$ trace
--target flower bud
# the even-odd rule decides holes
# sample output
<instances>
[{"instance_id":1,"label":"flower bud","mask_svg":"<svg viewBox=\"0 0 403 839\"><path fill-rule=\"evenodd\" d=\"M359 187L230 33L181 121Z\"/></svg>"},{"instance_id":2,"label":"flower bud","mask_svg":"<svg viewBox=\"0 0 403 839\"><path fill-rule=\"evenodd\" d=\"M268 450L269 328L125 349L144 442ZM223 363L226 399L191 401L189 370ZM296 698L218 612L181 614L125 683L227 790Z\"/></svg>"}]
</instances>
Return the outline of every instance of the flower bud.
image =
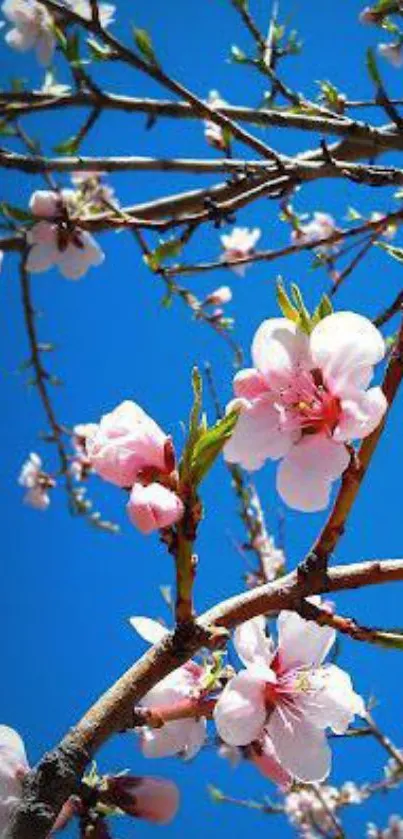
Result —
<instances>
[{"instance_id":1,"label":"flower bud","mask_svg":"<svg viewBox=\"0 0 403 839\"><path fill-rule=\"evenodd\" d=\"M176 523L183 516L184 507L180 498L172 491L158 483L151 483L147 486L137 483L132 488L129 501L126 509L131 522L143 533L148 534L155 530L168 527Z\"/></svg>"},{"instance_id":2,"label":"flower bud","mask_svg":"<svg viewBox=\"0 0 403 839\"><path fill-rule=\"evenodd\" d=\"M179 789L173 782L162 778L148 777L138 777L126 775L108 777L106 791L102 795L102 800L106 803L117 807L132 816L145 819L158 824L166 824L172 820L176 814L179 804Z\"/></svg>"}]
</instances>

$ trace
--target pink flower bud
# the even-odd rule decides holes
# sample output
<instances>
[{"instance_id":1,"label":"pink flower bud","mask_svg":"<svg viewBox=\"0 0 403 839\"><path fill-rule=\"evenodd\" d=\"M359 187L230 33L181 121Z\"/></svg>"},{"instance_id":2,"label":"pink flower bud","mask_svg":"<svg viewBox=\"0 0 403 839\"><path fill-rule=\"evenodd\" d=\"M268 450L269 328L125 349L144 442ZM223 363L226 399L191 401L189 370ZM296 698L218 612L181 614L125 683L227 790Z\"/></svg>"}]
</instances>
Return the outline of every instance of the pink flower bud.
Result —
<instances>
[{"instance_id":1,"label":"pink flower bud","mask_svg":"<svg viewBox=\"0 0 403 839\"><path fill-rule=\"evenodd\" d=\"M160 825L166 824L172 820L176 814L179 804L179 789L173 782L162 778L148 777L138 777L123 775L121 776L110 776L107 780L107 789L105 795L105 802L118 807L126 813L135 817L142 818Z\"/></svg>"},{"instance_id":2,"label":"pink flower bud","mask_svg":"<svg viewBox=\"0 0 403 839\"><path fill-rule=\"evenodd\" d=\"M231 289L227 286L221 286L214 290L206 299L205 303L209 305L219 306L224 305L230 302L232 298L232 293Z\"/></svg>"},{"instance_id":3,"label":"pink flower bud","mask_svg":"<svg viewBox=\"0 0 403 839\"><path fill-rule=\"evenodd\" d=\"M60 204L60 199L58 193L45 190L38 190L33 193L29 203L29 207L32 213L37 216L47 218L54 218L58 211Z\"/></svg>"},{"instance_id":4,"label":"pink flower bud","mask_svg":"<svg viewBox=\"0 0 403 839\"><path fill-rule=\"evenodd\" d=\"M49 836L52 836L56 833L63 830L75 816L79 815L83 811L83 806L79 797L75 796L70 796L63 806L58 815Z\"/></svg>"},{"instance_id":5,"label":"pink flower bud","mask_svg":"<svg viewBox=\"0 0 403 839\"><path fill-rule=\"evenodd\" d=\"M138 478L142 471L152 469L167 474L165 448L168 437L152 419L135 402L125 401L110 413L103 416L99 424L86 441L87 454L95 472L105 480L122 487L131 487Z\"/></svg>"},{"instance_id":6,"label":"pink flower bud","mask_svg":"<svg viewBox=\"0 0 403 839\"><path fill-rule=\"evenodd\" d=\"M184 513L184 507L182 501L174 492L158 483L150 483L147 487L136 482L133 487L126 509L131 522L143 533L148 534L155 530L171 526L181 519Z\"/></svg>"}]
</instances>

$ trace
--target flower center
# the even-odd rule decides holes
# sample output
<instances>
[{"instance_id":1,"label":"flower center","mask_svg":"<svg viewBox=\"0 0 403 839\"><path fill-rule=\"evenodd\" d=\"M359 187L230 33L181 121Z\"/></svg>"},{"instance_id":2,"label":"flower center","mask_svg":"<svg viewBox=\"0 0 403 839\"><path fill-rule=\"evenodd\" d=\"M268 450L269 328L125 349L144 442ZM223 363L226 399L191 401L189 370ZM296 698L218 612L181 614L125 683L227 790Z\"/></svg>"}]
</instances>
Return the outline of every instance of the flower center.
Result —
<instances>
[{"instance_id":1,"label":"flower center","mask_svg":"<svg viewBox=\"0 0 403 839\"><path fill-rule=\"evenodd\" d=\"M299 428L303 434L312 434L322 432L331 435L340 418L341 410L340 401L337 396L330 393L325 384L320 370L315 369L309 372L305 371L300 372L291 386L281 392L281 400L279 407L284 426L288 429Z\"/></svg>"}]
</instances>

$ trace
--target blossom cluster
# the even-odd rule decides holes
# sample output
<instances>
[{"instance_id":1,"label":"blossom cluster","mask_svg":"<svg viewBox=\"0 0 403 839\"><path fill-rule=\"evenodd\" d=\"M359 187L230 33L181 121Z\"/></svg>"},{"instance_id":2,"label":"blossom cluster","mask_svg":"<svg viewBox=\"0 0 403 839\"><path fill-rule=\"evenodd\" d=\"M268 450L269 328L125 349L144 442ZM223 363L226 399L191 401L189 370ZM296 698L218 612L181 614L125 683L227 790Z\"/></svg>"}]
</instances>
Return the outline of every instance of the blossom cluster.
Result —
<instances>
[{"instance_id":1,"label":"blossom cluster","mask_svg":"<svg viewBox=\"0 0 403 839\"><path fill-rule=\"evenodd\" d=\"M86 424L83 443L88 463L95 473L107 481L130 492L127 508L128 515L133 524L142 532L147 534L154 530L168 527L180 520L184 512L184 505L176 491L177 477L175 471L175 456L171 438L166 435L152 418L147 415L139 405L127 400L101 419L99 424Z\"/></svg>"},{"instance_id":2,"label":"blossom cluster","mask_svg":"<svg viewBox=\"0 0 403 839\"><path fill-rule=\"evenodd\" d=\"M217 697L213 717L221 742L231 750L231 760L236 759L244 752L260 772L286 790L292 781L309 782L323 781L330 772L331 756L325 730L330 727L335 734L344 734L355 715L366 716L363 700L353 689L349 675L334 664L324 664L325 659L335 641L335 630L305 620L295 613L283 610L278 617L278 645L265 635L265 621L263 617L254 618L241 625L235 632L234 641L237 653L245 667L236 674L229 674L226 684ZM194 756L201 747L206 737L206 719L198 716L194 718L172 719L159 728L142 727L138 730L143 754L153 757L181 754L187 757ZM197 703L206 693L203 667L191 660L166 677L143 698L142 704L148 709L181 706L182 701L192 699ZM155 643L165 637L168 630L148 618L131 618L132 627L147 641Z\"/></svg>"},{"instance_id":3,"label":"blossom cluster","mask_svg":"<svg viewBox=\"0 0 403 839\"><path fill-rule=\"evenodd\" d=\"M48 66L52 61L56 45L56 38L53 24L58 23L43 4L37 0L4 0L1 9L5 18L12 26L6 34L5 39L9 46L18 51L24 53L34 48L39 63L44 66ZM89 0L62 0L62 5L87 20L91 18L91 6ZM113 21L115 9L113 5L106 3L99 3L99 17L102 26L106 27Z\"/></svg>"}]
</instances>

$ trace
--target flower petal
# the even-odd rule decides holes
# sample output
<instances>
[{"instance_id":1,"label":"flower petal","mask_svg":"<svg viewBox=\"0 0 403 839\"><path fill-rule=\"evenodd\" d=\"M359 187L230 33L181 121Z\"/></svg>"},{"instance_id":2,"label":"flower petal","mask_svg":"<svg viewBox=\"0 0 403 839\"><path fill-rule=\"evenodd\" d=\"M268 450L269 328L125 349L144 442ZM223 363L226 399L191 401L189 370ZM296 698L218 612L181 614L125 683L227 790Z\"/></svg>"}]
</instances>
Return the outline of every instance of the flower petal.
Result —
<instances>
[{"instance_id":1,"label":"flower petal","mask_svg":"<svg viewBox=\"0 0 403 839\"><path fill-rule=\"evenodd\" d=\"M297 370L310 368L309 337L302 332L294 322L285 318L276 318L264 321L258 329L254 337L252 345L252 357L254 365L265 377L270 387L276 388L287 386Z\"/></svg>"},{"instance_id":2,"label":"flower petal","mask_svg":"<svg viewBox=\"0 0 403 839\"><path fill-rule=\"evenodd\" d=\"M304 718L298 718L287 713L283 707L274 709L267 726L267 732L273 743L275 752L282 766L297 780L305 782L318 782L324 780L329 774L331 763L331 752L324 731L314 726Z\"/></svg>"},{"instance_id":3,"label":"flower petal","mask_svg":"<svg viewBox=\"0 0 403 839\"><path fill-rule=\"evenodd\" d=\"M277 489L281 497L291 508L307 512L325 509L329 501L332 481L339 477L349 464L349 454L344 444L336 442L324 435L315 434L303 437L290 451L279 467L277 473Z\"/></svg>"},{"instance_id":4,"label":"flower petal","mask_svg":"<svg viewBox=\"0 0 403 839\"><path fill-rule=\"evenodd\" d=\"M275 407L271 396L266 396L250 402L245 402L240 414L233 434L224 448L224 455L226 460L231 463L238 463L246 469L253 471L261 468L267 458L276 459L283 456L289 451L293 438L292 433L281 430L279 422L279 415Z\"/></svg>"},{"instance_id":5,"label":"flower petal","mask_svg":"<svg viewBox=\"0 0 403 839\"><path fill-rule=\"evenodd\" d=\"M332 434L335 441L346 441L365 438L379 425L388 407L388 402L383 392L380 387L374 387L365 392L357 391L355 395L348 399L341 401L342 415L340 421Z\"/></svg>"},{"instance_id":6,"label":"flower petal","mask_svg":"<svg viewBox=\"0 0 403 839\"><path fill-rule=\"evenodd\" d=\"M266 712L264 698L264 681L251 675L247 670L243 670L230 680L219 697L214 712L214 718L218 732L223 741L231 745L246 745L259 738L266 718Z\"/></svg>"},{"instance_id":7,"label":"flower petal","mask_svg":"<svg viewBox=\"0 0 403 839\"><path fill-rule=\"evenodd\" d=\"M336 633L333 628L319 625L312 621L307 621L294 612L284 610L279 613L277 624L279 641L279 658L281 670L288 670L301 667L314 667L320 665L326 657L336 638Z\"/></svg>"},{"instance_id":8,"label":"flower petal","mask_svg":"<svg viewBox=\"0 0 403 839\"><path fill-rule=\"evenodd\" d=\"M265 635L265 620L264 616L260 615L249 620L238 626L234 633L234 645L238 655L243 664L247 667L251 664L255 664L257 660L261 660L268 665L273 657L273 648L271 640Z\"/></svg>"},{"instance_id":9,"label":"flower petal","mask_svg":"<svg viewBox=\"0 0 403 839\"><path fill-rule=\"evenodd\" d=\"M347 395L351 387L363 389L367 386L372 376L372 367L383 359L385 352L385 342L380 332L366 317L350 312L338 312L324 318L314 329L310 337L310 345L314 365L322 371L325 382L332 392L340 396Z\"/></svg>"},{"instance_id":10,"label":"flower petal","mask_svg":"<svg viewBox=\"0 0 403 839\"><path fill-rule=\"evenodd\" d=\"M138 616L134 616L129 619L129 622L132 627L143 639L151 644L157 643L167 636L169 634L169 630L158 622L146 617Z\"/></svg>"},{"instance_id":11,"label":"flower petal","mask_svg":"<svg viewBox=\"0 0 403 839\"><path fill-rule=\"evenodd\" d=\"M300 704L306 716L318 727L322 728L331 727L336 734L343 734L353 720L355 715L365 716L365 707L362 697L354 691L349 674L335 665L327 665L318 669L308 676L313 690L312 694L307 693L301 697Z\"/></svg>"}]
</instances>

